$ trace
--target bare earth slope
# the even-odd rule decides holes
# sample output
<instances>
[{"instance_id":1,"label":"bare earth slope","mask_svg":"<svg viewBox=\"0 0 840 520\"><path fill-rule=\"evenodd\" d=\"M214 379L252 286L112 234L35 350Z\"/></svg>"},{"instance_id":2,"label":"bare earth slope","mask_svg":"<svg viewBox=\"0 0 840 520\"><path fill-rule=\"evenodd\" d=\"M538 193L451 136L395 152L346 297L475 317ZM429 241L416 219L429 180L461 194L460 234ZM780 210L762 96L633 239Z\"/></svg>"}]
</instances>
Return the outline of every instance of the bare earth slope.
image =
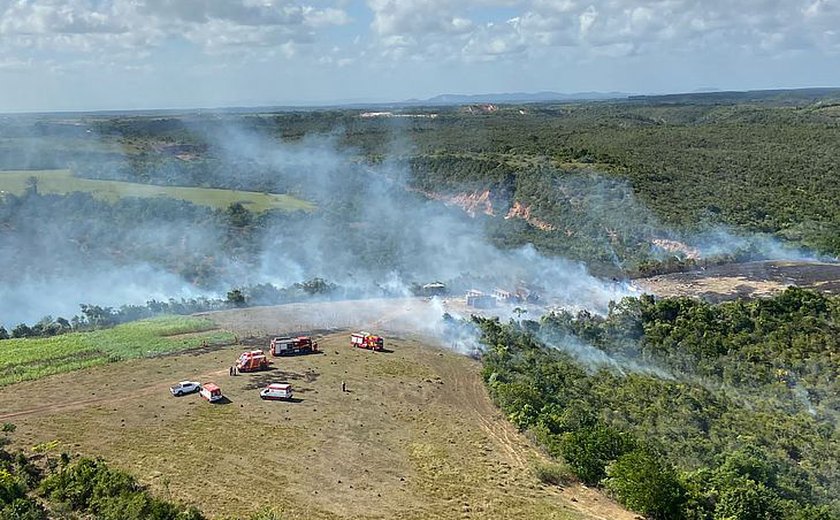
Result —
<instances>
[{"instance_id":1,"label":"bare earth slope","mask_svg":"<svg viewBox=\"0 0 840 520\"><path fill-rule=\"evenodd\" d=\"M24 447L59 438L67 451L98 455L134 473L163 495L192 502L211 515L244 514L270 504L286 512L283 518L489 518L630 519L634 517L600 495L577 486L562 490L541 485L530 472L532 463L543 458L500 414L488 398L479 375L480 365L472 359L430 346L427 341L406 335L385 335L390 352L378 353L350 349L347 331L320 336L324 354L277 359L272 371L231 377L227 370L242 346L120 363L0 388L0 421L16 423L15 443ZM218 324L237 333L244 344L259 344L265 335L318 326L319 315L336 311L328 304L310 307L312 320L302 320L294 305L213 314ZM177 380L192 378L219 383L230 402L212 406L194 395L173 399L166 388ZM255 389L269 381L292 381L300 402L263 402ZM370 311L371 325L387 323L388 316ZM349 392L341 393L341 382L346 381Z\"/></svg>"}]
</instances>

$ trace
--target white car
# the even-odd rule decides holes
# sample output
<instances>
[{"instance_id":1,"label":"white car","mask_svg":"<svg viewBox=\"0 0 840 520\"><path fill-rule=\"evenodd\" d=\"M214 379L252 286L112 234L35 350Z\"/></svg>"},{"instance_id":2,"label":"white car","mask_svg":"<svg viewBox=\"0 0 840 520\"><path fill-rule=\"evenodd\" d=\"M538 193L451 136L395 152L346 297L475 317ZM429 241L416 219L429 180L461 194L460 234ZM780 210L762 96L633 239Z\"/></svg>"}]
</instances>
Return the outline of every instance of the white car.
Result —
<instances>
[{"instance_id":1,"label":"white car","mask_svg":"<svg viewBox=\"0 0 840 520\"><path fill-rule=\"evenodd\" d=\"M170 390L173 396L180 396L191 393L199 391L201 389L201 385L197 382L189 381L182 381L171 387Z\"/></svg>"}]
</instances>

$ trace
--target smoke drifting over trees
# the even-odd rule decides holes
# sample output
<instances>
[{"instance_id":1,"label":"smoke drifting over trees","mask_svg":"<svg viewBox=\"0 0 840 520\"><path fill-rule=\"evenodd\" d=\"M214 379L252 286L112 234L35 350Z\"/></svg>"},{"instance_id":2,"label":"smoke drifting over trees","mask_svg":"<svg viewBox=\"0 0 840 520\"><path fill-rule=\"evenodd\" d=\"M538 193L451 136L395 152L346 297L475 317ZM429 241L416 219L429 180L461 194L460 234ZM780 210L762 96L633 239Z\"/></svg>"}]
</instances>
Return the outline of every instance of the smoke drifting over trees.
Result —
<instances>
[{"instance_id":1,"label":"smoke drifting over trees","mask_svg":"<svg viewBox=\"0 0 840 520\"><path fill-rule=\"evenodd\" d=\"M388 160L373 165L340 148L332 135L307 136L294 142L282 142L265 132L231 123L190 127L190 132L202 145L200 156L183 159L162 158L160 168L131 166L137 155L113 153L113 140L81 134L90 149L109 149L108 153L54 156L76 165L80 174L148 182L171 182L173 170L195 172L208 165L198 185L287 192L317 204L316 211L288 213L277 211L257 214L238 204L218 210L173 199L126 197L110 204L85 193L47 194L31 189L20 195L4 194L0 211L3 233L0 258L4 266L0 320L7 324L36 321L45 315L73 315L81 302L108 305L143 303L148 300L218 295L233 287L270 283L281 288L318 277L339 285L351 297L409 294L411 285L436 280L453 281L458 290L477 284L486 290L526 283L556 296L561 303L605 311L608 301L626 293L626 287L592 278L581 264L542 256L529 246L505 251L490 244L483 234L481 220L407 190L409 170ZM34 152L8 159L4 167L27 168L39 154Z\"/></svg>"},{"instance_id":2,"label":"smoke drifting over trees","mask_svg":"<svg viewBox=\"0 0 840 520\"><path fill-rule=\"evenodd\" d=\"M606 160L593 151L559 149L577 164L561 168L546 156L530 157L542 143L539 134L514 136L491 121L474 134L459 133L459 155L447 150L455 127L475 123L459 116L409 122L363 120L351 112L264 114L221 113L147 116L4 117L0 131L0 169L71 168L77 176L106 180L286 193L314 203L314 211L251 211L247 203L222 207L202 206L175 199L124 196L112 204L83 193L55 194L34 185L21 194L4 194L0 206L0 259L3 263L0 323L34 322L46 314L72 316L80 303L115 306L170 298L223 297L231 288L271 284L283 288L318 277L340 286L339 296L408 295L411 285L443 280L451 290L531 287L551 296L554 304L604 313L610 300L631 293L626 285L592 278L582 263L606 278L691 268L710 256L776 258L797 254L772 239L724 231L716 225L699 234L670 229L653 209L647 209L627 180L580 165ZM469 217L456 205L443 204L451 195L488 192L496 213ZM544 131L538 118L533 131Z\"/></svg>"}]
</instances>

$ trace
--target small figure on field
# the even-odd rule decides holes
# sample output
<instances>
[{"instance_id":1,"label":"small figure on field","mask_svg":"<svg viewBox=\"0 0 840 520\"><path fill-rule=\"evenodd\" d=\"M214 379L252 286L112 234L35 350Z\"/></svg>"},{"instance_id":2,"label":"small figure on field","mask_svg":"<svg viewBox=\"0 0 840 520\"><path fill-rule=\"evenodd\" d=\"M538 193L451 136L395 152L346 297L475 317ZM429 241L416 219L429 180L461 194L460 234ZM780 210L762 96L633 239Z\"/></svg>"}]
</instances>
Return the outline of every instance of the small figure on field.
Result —
<instances>
[{"instance_id":1,"label":"small figure on field","mask_svg":"<svg viewBox=\"0 0 840 520\"><path fill-rule=\"evenodd\" d=\"M346 392L346 382L342 380L341 387L342 392Z\"/></svg>"}]
</instances>

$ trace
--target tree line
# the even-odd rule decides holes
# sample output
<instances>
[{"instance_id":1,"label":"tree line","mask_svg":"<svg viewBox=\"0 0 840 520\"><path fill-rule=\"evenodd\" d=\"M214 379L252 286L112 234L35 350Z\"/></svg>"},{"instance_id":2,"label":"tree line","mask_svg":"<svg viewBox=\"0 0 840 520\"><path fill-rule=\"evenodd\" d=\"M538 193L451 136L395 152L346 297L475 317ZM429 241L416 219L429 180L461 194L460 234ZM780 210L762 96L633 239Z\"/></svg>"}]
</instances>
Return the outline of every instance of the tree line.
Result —
<instances>
[{"instance_id":1,"label":"tree line","mask_svg":"<svg viewBox=\"0 0 840 520\"><path fill-rule=\"evenodd\" d=\"M792 288L772 299L711 304L689 299L628 298L613 305L607 316L557 311L538 320L503 323L493 319L476 318L485 346L483 375L491 396L517 427L530 433L583 483L602 487L630 508L654 519L840 519L840 430L840 384L835 376L840 372L840 299Z\"/></svg>"},{"instance_id":2,"label":"tree line","mask_svg":"<svg viewBox=\"0 0 840 520\"><path fill-rule=\"evenodd\" d=\"M286 287L280 287L266 283L233 288L227 292L224 298L201 297L177 300L173 298L166 301L152 299L141 305L124 304L118 307L103 306L92 304L80 304L80 313L70 318L46 316L32 325L21 323L9 330L0 325L0 340L13 338L48 337L71 332L86 331L111 327L121 324L162 315L185 315L203 312L262 305L274 305L326 298L336 295L340 286L318 277Z\"/></svg>"}]
</instances>

